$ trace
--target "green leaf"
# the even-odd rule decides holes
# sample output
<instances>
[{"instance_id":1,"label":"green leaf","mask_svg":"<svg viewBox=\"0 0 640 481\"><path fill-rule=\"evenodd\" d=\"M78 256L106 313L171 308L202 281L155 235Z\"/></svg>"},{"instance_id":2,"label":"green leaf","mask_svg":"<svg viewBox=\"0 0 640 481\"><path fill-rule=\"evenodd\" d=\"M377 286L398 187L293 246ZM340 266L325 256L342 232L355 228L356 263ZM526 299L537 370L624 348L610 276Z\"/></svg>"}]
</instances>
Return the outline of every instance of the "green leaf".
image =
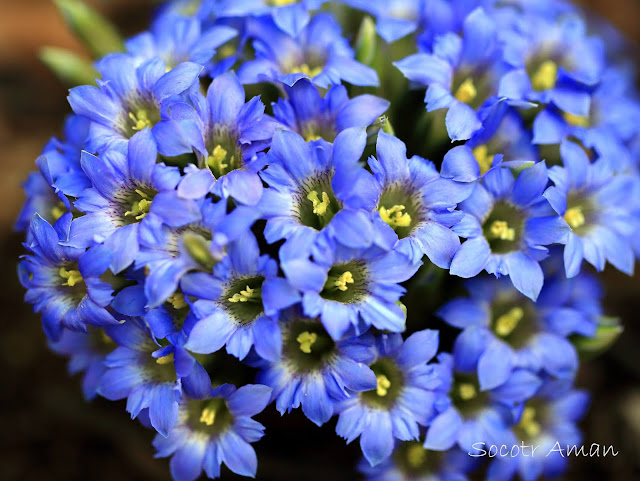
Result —
<instances>
[{"instance_id":1,"label":"green leaf","mask_svg":"<svg viewBox=\"0 0 640 481\"><path fill-rule=\"evenodd\" d=\"M97 59L109 53L120 51L124 51L124 42L121 36L113 24L106 19L94 9L79 0L53 0L62 14L64 19L68 25L75 34L86 46Z\"/></svg>"},{"instance_id":2,"label":"green leaf","mask_svg":"<svg viewBox=\"0 0 640 481\"><path fill-rule=\"evenodd\" d=\"M65 49L53 47L43 47L39 53L39 58L65 85L72 86L92 84L99 75L90 61L72 52Z\"/></svg>"}]
</instances>

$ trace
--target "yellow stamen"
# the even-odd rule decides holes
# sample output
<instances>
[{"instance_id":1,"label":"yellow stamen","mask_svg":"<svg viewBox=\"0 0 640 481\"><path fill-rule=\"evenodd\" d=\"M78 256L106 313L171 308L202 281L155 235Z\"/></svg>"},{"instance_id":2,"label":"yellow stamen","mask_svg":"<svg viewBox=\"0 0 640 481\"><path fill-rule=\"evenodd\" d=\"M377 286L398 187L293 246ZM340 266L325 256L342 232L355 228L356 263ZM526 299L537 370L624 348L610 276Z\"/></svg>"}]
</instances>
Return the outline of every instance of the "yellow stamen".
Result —
<instances>
[{"instance_id":1,"label":"yellow stamen","mask_svg":"<svg viewBox=\"0 0 640 481\"><path fill-rule=\"evenodd\" d=\"M486 173L492 167L493 156L489 156L488 147L484 144L475 148L472 152L480 168L480 173L482 174Z\"/></svg>"},{"instance_id":2,"label":"yellow stamen","mask_svg":"<svg viewBox=\"0 0 640 481\"><path fill-rule=\"evenodd\" d=\"M590 118L587 116L578 116L564 111L563 116L564 120L570 125L580 127L586 128L590 126Z\"/></svg>"},{"instance_id":3,"label":"yellow stamen","mask_svg":"<svg viewBox=\"0 0 640 481\"><path fill-rule=\"evenodd\" d=\"M322 201L320 201L318 192L314 190L307 195L307 199L312 202L313 206L313 213L321 217L326 215L328 209L330 205L330 199L327 193L323 191L321 195L322 195Z\"/></svg>"},{"instance_id":4,"label":"yellow stamen","mask_svg":"<svg viewBox=\"0 0 640 481\"><path fill-rule=\"evenodd\" d=\"M317 341L317 334L312 332L305 331L298 335L296 340L300 345L299 347L301 351L307 354L311 353L311 348L313 344Z\"/></svg>"},{"instance_id":5,"label":"yellow stamen","mask_svg":"<svg viewBox=\"0 0 640 481\"><path fill-rule=\"evenodd\" d=\"M184 295L181 293L175 293L174 295L170 296L167 300L173 307L174 309L179 310L184 308L188 306L188 304L186 303Z\"/></svg>"},{"instance_id":6,"label":"yellow stamen","mask_svg":"<svg viewBox=\"0 0 640 481\"><path fill-rule=\"evenodd\" d=\"M576 229L584 225L586 221L584 214L580 206L574 206L576 207L568 208L564 216L565 221L567 222L572 229Z\"/></svg>"},{"instance_id":7,"label":"yellow stamen","mask_svg":"<svg viewBox=\"0 0 640 481\"><path fill-rule=\"evenodd\" d=\"M536 420L536 410L532 407L525 407L522 414L521 419L518 425L531 439L539 435L541 431L541 426Z\"/></svg>"},{"instance_id":8,"label":"yellow stamen","mask_svg":"<svg viewBox=\"0 0 640 481\"><path fill-rule=\"evenodd\" d=\"M253 289L247 285L245 290L243 290L239 293L234 294L228 301L234 303L242 302L246 302L253 298L255 294L254 293L255 289Z\"/></svg>"},{"instance_id":9,"label":"yellow stamen","mask_svg":"<svg viewBox=\"0 0 640 481\"><path fill-rule=\"evenodd\" d=\"M137 131L142 130L147 127L151 128L153 125L151 121L148 117L147 111L141 109L137 111L135 115L130 111L128 115L132 121L134 125L132 126L132 130Z\"/></svg>"},{"instance_id":10,"label":"yellow stamen","mask_svg":"<svg viewBox=\"0 0 640 481\"><path fill-rule=\"evenodd\" d=\"M461 84L454 95L456 99L463 103L467 104L474 101L477 96L477 90L471 77L469 77Z\"/></svg>"},{"instance_id":11,"label":"yellow stamen","mask_svg":"<svg viewBox=\"0 0 640 481\"><path fill-rule=\"evenodd\" d=\"M152 202L149 197L146 193L138 189L134 190L142 199L136 202L134 200L130 211L125 212L124 216L133 216L137 220L142 220L148 214Z\"/></svg>"},{"instance_id":12,"label":"yellow stamen","mask_svg":"<svg viewBox=\"0 0 640 481\"><path fill-rule=\"evenodd\" d=\"M514 307L506 313L502 315L496 320L494 330L498 336L505 337L511 334L517 326L524 316L524 310L520 307Z\"/></svg>"},{"instance_id":13,"label":"yellow stamen","mask_svg":"<svg viewBox=\"0 0 640 481\"><path fill-rule=\"evenodd\" d=\"M296 3L297 0L268 0L267 3L271 6L284 6Z\"/></svg>"},{"instance_id":14,"label":"yellow stamen","mask_svg":"<svg viewBox=\"0 0 640 481\"><path fill-rule=\"evenodd\" d=\"M515 239L515 230L509 227L508 223L505 221L494 221L491 225L489 230L493 238L498 239L512 241Z\"/></svg>"},{"instance_id":15,"label":"yellow stamen","mask_svg":"<svg viewBox=\"0 0 640 481\"><path fill-rule=\"evenodd\" d=\"M383 397L387 395L388 391L391 386L391 383L387 376L383 374L379 374L376 378L377 379L376 392L377 396Z\"/></svg>"},{"instance_id":16,"label":"yellow stamen","mask_svg":"<svg viewBox=\"0 0 640 481\"><path fill-rule=\"evenodd\" d=\"M168 364L173 363L174 359L174 356L172 352L171 354L156 359L156 363L160 365L164 365Z\"/></svg>"},{"instance_id":17,"label":"yellow stamen","mask_svg":"<svg viewBox=\"0 0 640 481\"><path fill-rule=\"evenodd\" d=\"M408 448L407 455L407 460L410 465L415 468L420 466L424 463L426 456L426 451L422 445L418 444L413 444Z\"/></svg>"},{"instance_id":18,"label":"yellow stamen","mask_svg":"<svg viewBox=\"0 0 640 481\"><path fill-rule=\"evenodd\" d=\"M339 290L343 291L347 291L348 289L347 283L348 284L352 284L354 283L354 279L350 271L346 271L334 282L334 286L338 288Z\"/></svg>"},{"instance_id":19,"label":"yellow stamen","mask_svg":"<svg viewBox=\"0 0 640 481\"><path fill-rule=\"evenodd\" d=\"M51 208L51 215L53 220L56 221L61 217L67 211L66 207L63 202L59 201L56 205Z\"/></svg>"},{"instance_id":20,"label":"yellow stamen","mask_svg":"<svg viewBox=\"0 0 640 481\"><path fill-rule=\"evenodd\" d=\"M306 142L315 141L323 138L321 137L323 136L314 133L312 132L308 132L310 133L306 133L304 136Z\"/></svg>"},{"instance_id":21,"label":"yellow stamen","mask_svg":"<svg viewBox=\"0 0 640 481\"><path fill-rule=\"evenodd\" d=\"M214 424L216 413L215 409L211 407L207 407L203 409L200 419L200 422L206 424L207 426L211 426Z\"/></svg>"},{"instance_id":22,"label":"yellow stamen","mask_svg":"<svg viewBox=\"0 0 640 481\"><path fill-rule=\"evenodd\" d=\"M532 76L531 81L532 87L537 91L543 91L553 89L556 85L558 70L558 65L552 60L547 60L543 62Z\"/></svg>"},{"instance_id":23,"label":"yellow stamen","mask_svg":"<svg viewBox=\"0 0 640 481\"><path fill-rule=\"evenodd\" d=\"M79 283L83 281L81 273L77 270L68 270L64 267L61 267L58 272L60 277L66 280L62 285L72 287Z\"/></svg>"},{"instance_id":24,"label":"yellow stamen","mask_svg":"<svg viewBox=\"0 0 640 481\"><path fill-rule=\"evenodd\" d=\"M225 169L227 169L234 160L233 155L229 160L229 162L225 162L227 159L228 153L229 152L220 145L217 145L212 152L212 154L207 157L206 162L207 165L221 175L223 174Z\"/></svg>"},{"instance_id":25,"label":"yellow stamen","mask_svg":"<svg viewBox=\"0 0 640 481\"><path fill-rule=\"evenodd\" d=\"M322 66L310 67L307 63L303 63L303 64L295 66L291 69L290 73L301 73L308 76L308 77L313 78L320 74L324 68Z\"/></svg>"},{"instance_id":26,"label":"yellow stamen","mask_svg":"<svg viewBox=\"0 0 640 481\"><path fill-rule=\"evenodd\" d=\"M412 219L410 215L406 212L402 213L405 209L405 205L395 205L388 209L384 207L380 207L379 211L380 215L384 222L385 222L393 228L400 227L410 227Z\"/></svg>"},{"instance_id":27,"label":"yellow stamen","mask_svg":"<svg viewBox=\"0 0 640 481\"><path fill-rule=\"evenodd\" d=\"M474 399L477 395L477 391L476 387L472 384L468 383L463 383L458 386L458 392L461 399L467 401Z\"/></svg>"}]
</instances>

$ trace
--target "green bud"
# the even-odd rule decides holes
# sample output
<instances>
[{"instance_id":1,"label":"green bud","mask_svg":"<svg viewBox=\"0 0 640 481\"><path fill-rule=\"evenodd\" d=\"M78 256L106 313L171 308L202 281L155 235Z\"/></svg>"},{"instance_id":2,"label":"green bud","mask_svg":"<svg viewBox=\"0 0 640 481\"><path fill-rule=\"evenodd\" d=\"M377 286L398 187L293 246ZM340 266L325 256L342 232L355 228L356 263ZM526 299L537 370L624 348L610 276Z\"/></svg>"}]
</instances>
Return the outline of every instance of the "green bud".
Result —
<instances>
[{"instance_id":1,"label":"green bud","mask_svg":"<svg viewBox=\"0 0 640 481\"><path fill-rule=\"evenodd\" d=\"M92 84L99 75L90 61L72 52L65 49L53 47L43 47L39 53L39 58L63 83L69 86Z\"/></svg>"},{"instance_id":2,"label":"green bud","mask_svg":"<svg viewBox=\"0 0 640 481\"><path fill-rule=\"evenodd\" d=\"M184 245L188 253L194 261L201 265L205 270L210 271L217 262L210 250L210 242L209 242L201 236L193 233L184 233L182 240Z\"/></svg>"},{"instance_id":3,"label":"green bud","mask_svg":"<svg viewBox=\"0 0 640 481\"><path fill-rule=\"evenodd\" d=\"M79 0L53 0L62 14L64 19L67 24L75 34L86 46L96 58L101 57L109 53L120 51L124 51L124 43L122 38L115 27L111 23L95 10Z\"/></svg>"},{"instance_id":4,"label":"green bud","mask_svg":"<svg viewBox=\"0 0 640 481\"><path fill-rule=\"evenodd\" d=\"M381 123L382 121L383 132L390 135L395 135L395 132L388 116L385 115L380 118Z\"/></svg>"},{"instance_id":5,"label":"green bud","mask_svg":"<svg viewBox=\"0 0 640 481\"><path fill-rule=\"evenodd\" d=\"M608 350L614 343L623 331L623 328L618 318L602 316L598 321L598 326L595 335L592 337L580 336L576 335L571 337L571 342L573 343L582 359L590 359L598 356Z\"/></svg>"},{"instance_id":6,"label":"green bud","mask_svg":"<svg viewBox=\"0 0 640 481\"><path fill-rule=\"evenodd\" d=\"M371 17L366 16L362 21L356 40L356 59L360 62L366 65L372 65L375 59L377 51L377 39L375 23Z\"/></svg>"}]
</instances>

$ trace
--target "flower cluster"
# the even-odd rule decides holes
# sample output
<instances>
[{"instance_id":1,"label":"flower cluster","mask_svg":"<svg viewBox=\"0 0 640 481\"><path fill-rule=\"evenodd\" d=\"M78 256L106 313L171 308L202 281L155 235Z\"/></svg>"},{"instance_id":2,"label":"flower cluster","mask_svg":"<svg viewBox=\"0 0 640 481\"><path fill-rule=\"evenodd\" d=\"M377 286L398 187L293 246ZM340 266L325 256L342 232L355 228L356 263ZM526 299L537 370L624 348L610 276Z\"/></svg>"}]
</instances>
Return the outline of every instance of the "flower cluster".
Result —
<instances>
[{"instance_id":1,"label":"flower cluster","mask_svg":"<svg viewBox=\"0 0 640 481\"><path fill-rule=\"evenodd\" d=\"M612 328L601 310L602 288L595 274L608 264L631 276L640 247L640 103L629 68L600 38L589 36L582 12L560 1L359 1L175 0L161 8L149 30L124 42L125 50L98 59L96 83L71 88L64 138L49 141L25 185L27 201L15 227L27 235L18 274L54 351L69 357L71 372L84 371L83 390L86 398L126 399L126 411L158 434L153 443L159 457L170 457L171 476L177 481L219 477L222 463L239 475L256 476L257 456L251 444L262 438L265 427L251 418L273 403L282 416L297 408L316 426L337 418L336 433L349 443L358 439L364 459L359 468L369 481L464 480L480 463L467 454L475 444L580 443L578 422L589 398L574 388L580 348L605 348ZM563 472L564 459L539 457L493 461L487 479L534 479ZM468 296L431 298L447 274L449 284L463 279ZM441 347L434 314L456 338L451 350ZM362 22L358 32L342 31L344 26Z\"/></svg>"}]
</instances>

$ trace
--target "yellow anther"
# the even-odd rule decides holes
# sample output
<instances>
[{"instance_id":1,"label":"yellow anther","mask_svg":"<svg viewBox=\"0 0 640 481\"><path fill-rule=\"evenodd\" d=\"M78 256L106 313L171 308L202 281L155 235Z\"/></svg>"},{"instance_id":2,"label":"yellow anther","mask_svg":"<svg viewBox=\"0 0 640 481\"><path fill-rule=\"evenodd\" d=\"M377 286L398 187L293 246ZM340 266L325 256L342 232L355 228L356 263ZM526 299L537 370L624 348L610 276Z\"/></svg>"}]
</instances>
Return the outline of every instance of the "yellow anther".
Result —
<instances>
[{"instance_id":1,"label":"yellow anther","mask_svg":"<svg viewBox=\"0 0 640 481\"><path fill-rule=\"evenodd\" d=\"M296 339L300 346L299 347L301 351L307 354L311 353L311 349L312 345L316 342L318 337L316 333L305 331L298 335Z\"/></svg>"},{"instance_id":2,"label":"yellow anther","mask_svg":"<svg viewBox=\"0 0 640 481\"><path fill-rule=\"evenodd\" d=\"M267 4L271 6L284 6L296 3L297 0L267 0Z\"/></svg>"},{"instance_id":3,"label":"yellow anther","mask_svg":"<svg viewBox=\"0 0 640 481\"><path fill-rule=\"evenodd\" d=\"M387 396L390 386L391 388L391 383L387 376L383 374L379 374L376 378L377 383L376 384L376 394L381 397Z\"/></svg>"},{"instance_id":4,"label":"yellow anther","mask_svg":"<svg viewBox=\"0 0 640 481\"><path fill-rule=\"evenodd\" d=\"M65 282L61 285L72 287L79 283L83 281L81 273L77 270L68 270L64 267L61 267L58 272L61 278L65 279Z\"/></svg>"},{"instance_id":5,"label":"yellow anther","mask_svg":"<svg viewBox=\"0 0 640 481\"><path fill-rule=\"evenodd\" d=\"M590 118L587 116L578 116L564 111L563 116L564 120L570 125L585 128L590 126Z\"/></svg>"},{"instance_id":6,"label":"yellow anther","mask_svg":"<svg viewBox=\"0 0 640 481\"><path fill-rule=\"evenodd\" d=\"M477 95L477 90L471 77L469 77L459 86L454 96L458 100L463 103L467 104L472 102L476 99Z\"/></svg>"},{"instance_id":7,"label":"yellow anther","mask_svg":"<svg viewBox=\"0 0 640 481\"><path fill-rule=\"evenodd\" d=\"M350 271L346 271L334 282L334 286L338 288L339 290L343 291L347 291L348 289L347 283L348 284L352 284L354 283L354 279Z\"/></svg>"},{"instance_id":8,"label":"yellow anther","mask_svg":"<svg viewBox=\"0 0 640 481\"><path fill-rule=\"evenodd\" d=\"M130 211L125 212L125 216L133 216L137 220L142 220L148 214L152 201L144 198L139 201L133 203Z\"/></svg>"},{"instance_id":9,"label":"yellow anther","mask_svg":"<svg viewBox=\"0 0 640 481\"><path fill-rule=\"evenodd\" d=\"M170 296L167 300L173 307L174 309L179 310L184 308L188 306L188 305L183 294L181 293L175 293L174 295Z\"/></svg>"},{"instance_id":10,"label":"yellow anther","mask_svg":"<svg viewBox=\"0 0 640 481\"><path fill-rule=\"evenodd\" d=\"M463 383L458 386L458 391L459 395L462 400L467 401L474 399L477 395L477 389L473 384L469 383Z\"/></svg>"},{"instance_id":11,"label":"yellow anther","mask_svg":"<svg viewBox=\"0 0 640 481\"><path fill-rule=\"evenodd\" d=\"M515 230L509 227L508 223L505 221L494 221L489 228L492 238L511 241L515 240Z\"/></svg>"},{"instance_id":12,"label":"yellow anther","mask_svg":"<svg viewBox=\"0 0 640 481\"><path fill-rule=\"evenodd\" d=\"M482 174L486 173L490 169L492 165L493 157L489 155L488 147L484 144L474 148L472 152L480 168L480 173Z\"/></svg>"},{"instance_id":13,"label":"yellow anther","mask_svg":"<svg viewBox=\"0 0 640 481\"><path fill-rule=\"evenodd\" d=\"M555 87L557 79L558 69L558 65L552 60L546 60L540 65L531 78L532 87L537 91L542 91L549 90Z\"/></svg>"},{"instance_id":14,"label":"yellow anther","mask_svg":"<svg viewBox=\"0 0 640 481\"><path fill-rule=\"evenodd\" d=\"M66 207L63 202L59 201L56 205L51 208L51 215L53 220L56 221L61 217L67 211Z\"/></svg>"},{"instance_id":15,"label":"yellow anther","mask_svg":"<svg viewBox=\"0 0 640 481\"><path fill-rule=\"evenodd\" d=\"M307 199L312 202L313 206L313 213L321 217L326 215L328 207L330 206L330 199L327 193L323 191L321 195L322 195L322 201L320 201L318 192L314 190L307 195Z\"/></svg>"},{"instance_id":16,"label":"yellow anther","mask_svg":"<svg viewBox=\"0 0 640 481\"><path fill-rule=\"evenodd\" d=\"M172 352L171 354L156 359L156 363L160 365L164 365L169 364L174 362L174 356Z\"/></svg>"},{"instance_id":17,"label":"yellow anther","mask_svg":"<svg viewBox=\"0 0 640 481\"><path fill-rule=\"evenodd\" d=\"M225 59L230 57L236 54L236 49L233 45L229 44L227 44L217 50L217 57L221 59Z\"/></svg>"},{"instance_id":18,"label":"yellow anther","mask_svg":"<svg viewBox=\"0 0 640 481\"><path fill-rule=\"evenodd\" d=\"M514 307L506 313L502 315L495 321L495 325L494 330L498 336L505 337L511 334L517 326L524 316L524 310L520 307Z\"/></svg>"},{"instance_id":19,"label":"yellow anther","mask_svg":"<svg viewBox=\"0 0 640 481\"><path fill-rule=\"evenodd\" d=\"M312 132L308 132L310 133L306 133L304 136L306 142L315 141L323 138L321 137L323 136L314 133Z\"/></svg>"},{"instance_id":20,"label":"yellow anther","mask_svg":"<svg viewBox=\"0 0 640 481\"><path fill-rule=\"evenodd\" d=\"M541 426L536 420L536 412L535 408L529 406L524 408L518 427L522 429L526 433L528 437L533 438L539 435L541 431Z\"/></svg>"},{"instance_id":21,"label":"yellow anther","mask_svg":"<svg viewBox=\"0 0 640 481\"><path fill-rule=\"evenodd\" d=\"M250 300L254 297L254 289L247 285L245 290L243 290L239 293L234 294L231 298L228 298L228 301L234 303L242 302L246 302Z\"/></svg>"},{"instance_id":22,"label":"yellow anther","mask_svg":"<svg viewBox=\"0 0 640 481\"><path fill-rule=\"evenodd\" d=\"M426 451L422 445L418 444L413 444L408 448L407 455L407 460L410 465L415 468L421 466L424 462L426 458Z\"/></svg>"},{"instance_id":23,"label":"yellow anther","mask_svg":"<svg viewBox=\"0 0 640 481\"><path fill-rule=\"evenodd\" d=\"M321 66L311 67L306 63L305 63L292 67L289 73L301 73L308 76L308 77L313 78L320 74L324 68Z\"/></svg>"},{"instance_id":24,"label":"yellow anther","mask_svg":"<svg viewBox=\"0 0 640 481\"><path fill-rule=\"evenodd\" d=\"M225 169L227 169L234 160L233 155L229 160L229 162L225 162L227 159L228 153L229 152L220 145L217 145L212 152L212 154L207 157L206 162L207 165L221 175L223 174Z\"/></svg>"},{"instance_id":25,"label":"yellow anther","mask_svg":"<svg viewBox=\"0 0 640 481\"><path fill-rule=\"evenodd\" d=\"M216 413L215 409L211 407L207 407L205 408L204 408L201 414L200 421L202 423L208 425L206 426L211 426L213 425L215 421Z\"/></svg>"},{"instance_id":26,"label":"yellow anther","mask_svg":"<svg viewBox=\"0 0 640 481\"><path fill-rule=\"evenodd\" d=\"M572 229L576 229L584 225L586 221L584 214L580 206L574 206L576 207L568 208L564 216L565 221L567 222Z\"/></svg>"},{"instance_id":27,"label":"yellow anther","mask_svg":"<svg viewBox=\"0 0 640 481\"><path fill-rule=\"evenodd\" d=\"M133 113L129 112L128 116L132 121L134 125L132 127L133 130L136 131L142 130L147 127L152 128L153 124L149 118L147 112L141 109L137 111L135 115Z\"/></svg>"},{"instance_id":28,"label":"yellow anther","mask_svg":"<svg viewBox=\"0 0 640 481\"><path fill-rule=\"evenodd\" d=\"M384 222L385 222L393 228L400 227L408 227L411 225L412 219L408 213L404 212L405 206L403 205L395 205L388 209L384 207L380 207L379 211L380 215Z\"/></svg>"}]
</instances>

